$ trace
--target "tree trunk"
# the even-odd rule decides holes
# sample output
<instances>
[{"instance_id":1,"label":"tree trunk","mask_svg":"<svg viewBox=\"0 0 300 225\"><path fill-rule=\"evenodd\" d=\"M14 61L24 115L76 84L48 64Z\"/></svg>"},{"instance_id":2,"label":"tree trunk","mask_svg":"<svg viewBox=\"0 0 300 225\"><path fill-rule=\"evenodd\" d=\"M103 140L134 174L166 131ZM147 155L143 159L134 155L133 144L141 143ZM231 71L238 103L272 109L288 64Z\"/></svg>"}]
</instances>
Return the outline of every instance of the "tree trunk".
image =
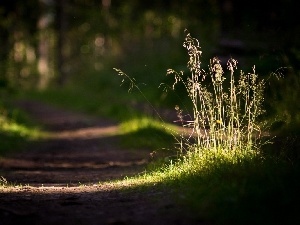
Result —
<instances>
[{"instance_id":1,"label":"tree trunk","mask_svg":"<svg viewBox=\"0 0 300 225\"><path fill-rule=\"evenodd\" d=\"M56 3L56 21L57 41L57 72L58 74L57 78L57 82L59 86L63 86L66 83L67 79L68 66L66 63L67 54L66 49L66 40L67 20L67 15L66 10L68 6L68 4L67 0L57 0Z\"/></svg>"},{"instance_id":2,"label":"tree trunk","mask_svg":"<svg viewBox=\"0 0 300 225\"><path fill-rule=\"evenodd\" d=\"M37 67L39 75L39 78L37 86L39 90L45 89L49 85L50 79L50 55L49 50L50 46L49 30L49 26L51 22L51 20L48 13L47 7L44 2L45 1L40 0L39 2L40 12L40 17L38 21L38 31L39 35L38 48L38 58Z\"/></svg>"}]
</instances>

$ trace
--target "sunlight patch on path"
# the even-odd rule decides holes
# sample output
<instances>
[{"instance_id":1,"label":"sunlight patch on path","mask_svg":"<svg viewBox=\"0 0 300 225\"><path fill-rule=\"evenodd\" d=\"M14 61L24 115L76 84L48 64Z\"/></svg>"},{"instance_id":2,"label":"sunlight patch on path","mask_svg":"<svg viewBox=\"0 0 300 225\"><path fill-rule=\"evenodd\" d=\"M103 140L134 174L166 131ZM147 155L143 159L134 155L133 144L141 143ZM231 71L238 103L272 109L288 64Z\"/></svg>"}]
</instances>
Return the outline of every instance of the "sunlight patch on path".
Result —
<instances>
[{"instance_id":1,"label":"sunlight patch on path","mask_svg":"<svg viewBox=\"0 0 300 225\"><path fill-rule=\"evenodd\" d=\"M26 196L26 193L30 197L37 194L41 195L50 195L57 194L61 195L68 194L76 194L104 192L108 192L125 188L133 187L134 186L138 186L138 184L133 182L129 182L125 179L123 180L115 180L111 182L102 182L86 184L70 185L61 186L60 184L49 184L45 185L41 184L35 185L11 185L9 184L5 186L0 186L0 193L13 193L22 194Z\"/></svg>"},{"instance_id":2,"label":"sunlight patch on path","mask_svg":"<svg viewBox=\"0 0 300 225\"><path fill-rule=\"evenodd\" d=\"M110 190L112 188L108 185L99 185L95 184L89 185L85 185L73 187L69 187L67 186L63 187L59 186L59 187L52 185L54 186L41 186L37 187L33 186L14 186L0 187L0 192L3 193L20 193L27 194L25 193L32 194L42 194L46 195L53 194L59 194L78 193L92 193L101 191L101 192ZM30 195L27 196L30 197Z\"/></svg>"},{"instance_id":3,"label":"sunlight patch on path","mask_svg":"<svg viewBox=\"0 0 300 225\"><path fill-rule=\"evenodd\" d=\"M51 139L87 139L98 138L114 136L119 134L119 126L115 125L114 126L102 127L89 127L66 131L62 131L48 132L47 138Z\"/></svg>"}]
</instances>

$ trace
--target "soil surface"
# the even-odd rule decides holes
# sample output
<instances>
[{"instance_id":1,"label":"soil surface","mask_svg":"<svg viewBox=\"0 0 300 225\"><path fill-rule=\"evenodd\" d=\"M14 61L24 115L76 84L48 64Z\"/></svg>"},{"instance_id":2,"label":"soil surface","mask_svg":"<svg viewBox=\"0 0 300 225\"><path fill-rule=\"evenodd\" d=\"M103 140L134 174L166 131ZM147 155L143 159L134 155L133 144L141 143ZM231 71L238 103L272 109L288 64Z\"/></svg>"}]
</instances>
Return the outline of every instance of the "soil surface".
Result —
<instances>
[{"instance_id":1,"label":"soil surface","mask_svg":"<svg viewBox=\"0 0 300 225\"><path fill-rule=\"evenodd\" d=\"M31 101L22 101L17 103L18 107L25 111L49 132L48 138L32 142L21 152L8 156L0 158L0 175L6 178L11 183L15 183L15 187L4 188L0 189L0 225L15 225L19 224L42 225L55 225L59 224L70 225L82 224L91 225L119 225L134 224L159 225L208 224L201 221L195 221L172 197L170 190L164 190L153 187L148 190L132 189L128 191L120 190L106 181L120 179L143 172L148 162L150 152L146 150L129 150L120 147L118 125L112 121L102 118L97 118L69 111L39 102Z\"/></svg>"}]
</instances>

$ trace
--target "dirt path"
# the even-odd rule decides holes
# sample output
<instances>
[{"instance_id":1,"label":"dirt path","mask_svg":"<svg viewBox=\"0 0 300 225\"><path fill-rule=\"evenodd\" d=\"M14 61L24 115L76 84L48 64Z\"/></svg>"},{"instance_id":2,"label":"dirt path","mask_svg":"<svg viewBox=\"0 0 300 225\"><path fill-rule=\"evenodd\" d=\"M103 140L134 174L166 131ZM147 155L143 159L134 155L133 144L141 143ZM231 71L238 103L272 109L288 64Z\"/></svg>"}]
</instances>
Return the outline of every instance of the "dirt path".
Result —
<instances>
[{"instance_id":1,"label":"dirt path","mask_svg":"<svg viewBox=\"0 0 300 225\"><path fill-rule=\"evenodd\" d=\"M168 191L159 191L154 188L149 191L132 191L126 192L118 190L111 185L101 183L109 180L121 178L142 172L146 165L150 153L146 150L134 151L123 149L118 145L118 125L106 119L96 118L67 111L37 102L29 101L18 102L19 107L26 111L50 132L50 138L34 143L22 152L9 157L0 158L0 174L10 181L24 186L0 190L0 225L20 224L43 225L62 224L66 225L85 224L89 225L108 224L153 224L157 225L190 224L205 224L193 220L182 210L170 196Z\"/></svg>"}]
</instances>

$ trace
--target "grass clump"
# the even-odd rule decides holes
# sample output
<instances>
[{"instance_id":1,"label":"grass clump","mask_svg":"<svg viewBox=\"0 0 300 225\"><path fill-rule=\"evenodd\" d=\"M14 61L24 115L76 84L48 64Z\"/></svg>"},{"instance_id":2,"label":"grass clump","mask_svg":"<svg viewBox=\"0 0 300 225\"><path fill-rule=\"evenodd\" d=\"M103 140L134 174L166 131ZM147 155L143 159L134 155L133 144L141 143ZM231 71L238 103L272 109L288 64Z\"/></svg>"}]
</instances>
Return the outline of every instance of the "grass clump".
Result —
<instances>
[{"instance_id":1,"label":"grass clump","mask_svg":"<svg viewBox=\"0 0 300 225\"><path fill-rule=\"evenodd\" d=\"M126 180L128 186L165 187L169 190L175 191L179 203L198 219L218 224L294 224L299 218L297 211L293 206L298 204L300 198L299 193L300 181L299 183L300 166L299 161L284 158L279 155L266 154L261 148L265 142L262 137L266 134L264 130L264 124L260 119L264 112L263 108L265 81L259 79L254 67L252 73L245 73L241 71L236 76L237 66L237 60L229 59L227 63L228 75L224 72L220 60L216 57L211 60L207 72L201 67L201 52L198 40L194 38L188 32L184 44L189 56L188 67L191 76L185 76L183 72L177 72L171 69L167 70L167 75L175 75L174 91L179 83L183 84L191 102L192 114L185 116L181 107L176 106L179 120L187 132L179 142L180 157L175 159L171 158L166 162L153 170L134 178ZM125 75L120 70L118 75ZM132 82L130 87L134 87L133 79Z\"/></svg>"},{"instance_id":2,"label":"grass clump","mask_svg":"<svg viewBox=\"0 0 300 225\"><path fill-rule=\"evenodd\" d=\"M265 80L259 80L254 67L252 73L245 73L241 70L238 79L234 76L237 69L237 60L230 58L227 63L227 68L230 74L226 77L219 59L215 57L210 61L209 70L208 72L201 68L201 58L202 52L198 40L194 38L188 33L186 36L183 46L187 49L189 57L188 66L191 76L185 77L182 71L178 72L171 69L167 70L167 75L174 74L175 80L173 87L174 90L178 82L183 84L190 99L193 112L189 119L183 118L179 107L177 107L179 117L186 127L191 127L195 138L194 142L196 149L209 149L214 150L223 149L224 151L239 150L250 150L258 148L261 143L259 142L262 132L261 127L257 120L260 115L264 112L263 107L263 93L265 84Z\"/></svg>"},{"instance_id":3,"label":"grass clump","mask_svg":"<svg viewBox=\"0 0 300 225\"><path fill-rule=\"evenodd\" d=\"M263 106L265 81L259 79L254 66L252 73L245 73L241 70L237 79L236 76L237 60L230 58L227 63L227 68L230 75L226 75L219 59L215 57L211 60L207 71L202 68L201 61L202 52L198 40L194 38L187 32L183 45L186 49L188 53L189 59L187 66L190 72L190 76L185 76L183 71L177 72L172 69L167 70L167 75L174 75L175 81L172 88L174 91L177 84L182 83L191 102L192 114L187 114L189 117L183 115L183 110L177 105L176 107L178 118L184 128L187 128L187 134L181 135L182 140L179 140L180 152L185 154L182 155L188 162L196 156L203 159L202 151L206 152L211 151L215 154L228 157L232 157L243 152L248 155L250 151L259 150L262 144L261 138L263 133L262 123L257 120L264 112ZM119 69L114 69L122 79L122 84L128 81L129 85L129 91L135 88L139 91L144 98L152 107L157 114L159 119L164 122L136 83L136 80Z\"/></svg>"}]
</instances>

